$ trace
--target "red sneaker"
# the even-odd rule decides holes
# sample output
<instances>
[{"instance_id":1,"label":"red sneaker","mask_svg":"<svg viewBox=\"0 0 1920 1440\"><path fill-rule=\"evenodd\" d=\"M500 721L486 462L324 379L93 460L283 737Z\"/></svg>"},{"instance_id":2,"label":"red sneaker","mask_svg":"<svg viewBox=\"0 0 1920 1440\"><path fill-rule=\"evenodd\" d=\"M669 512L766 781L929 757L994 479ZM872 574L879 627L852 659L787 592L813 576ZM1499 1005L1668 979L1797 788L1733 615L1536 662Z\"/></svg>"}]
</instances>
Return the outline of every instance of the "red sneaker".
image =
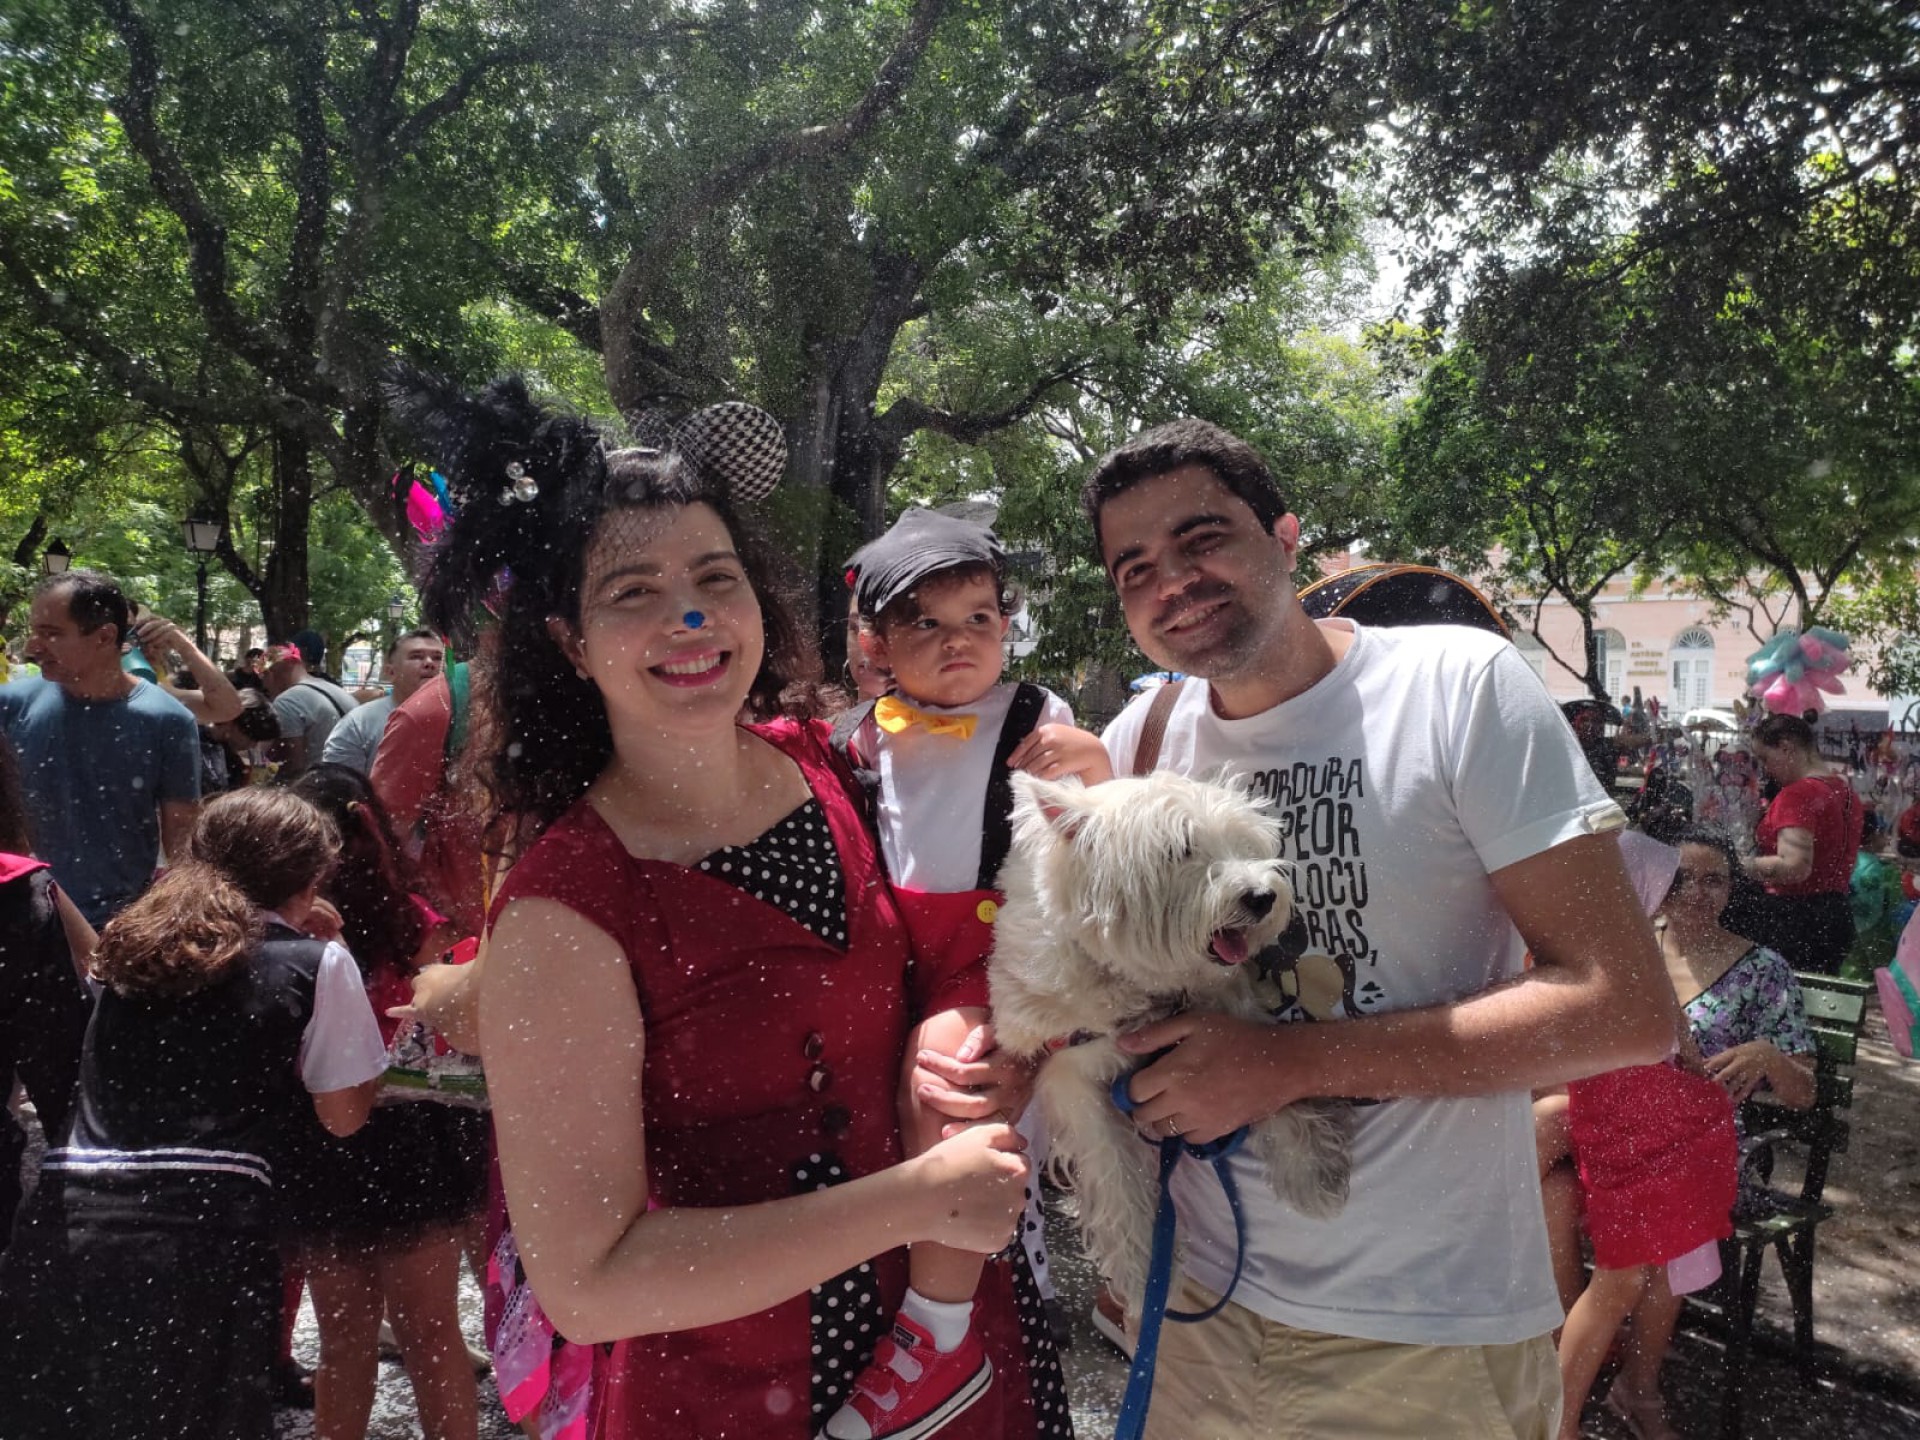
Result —
<instances>
[{"instance_id":1,"label":"red sneaker","mask_svg":"<svg viewBox=\"0 0 1920 1440\"><path fill-rule=\"evenodd\" d=\"M881 1341L871 1362L857 1380L852 1398L828 1420L819 1440L921 1440L938 1432L983 1395L992 1384L992 1368L976 1335L971 1330L955 1351L937 1352L930 1336L910 1319L897 1315L891 1336Z\"/></svg>"}]
</instances>

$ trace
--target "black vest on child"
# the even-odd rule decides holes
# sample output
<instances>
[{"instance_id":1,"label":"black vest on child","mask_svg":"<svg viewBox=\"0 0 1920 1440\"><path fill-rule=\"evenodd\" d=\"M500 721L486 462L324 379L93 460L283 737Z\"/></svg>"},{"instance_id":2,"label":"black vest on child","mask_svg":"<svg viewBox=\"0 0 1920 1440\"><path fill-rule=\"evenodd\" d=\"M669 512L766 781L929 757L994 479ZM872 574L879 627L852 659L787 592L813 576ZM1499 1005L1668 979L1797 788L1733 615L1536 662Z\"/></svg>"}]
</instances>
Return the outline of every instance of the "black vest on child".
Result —
<instances>
[{"instance_id":1,"label":"black vest on child","mask_svg":"<svg viewBox=\"0 0 1920 1440\"><path fill-rule=\"evenodd\" d=\"M311 1104L297 1069L302 1039L314 1012L316 980L325 945L270 919L265 938L228 977L201 991L178 997L124 997L105 990L98 999L83 1051L79 1092L69 1143L47 1153L43 1169L61 1174L69 1203L108 1207L136 1201L147 1222L169 1213L190 1222L222 1215L237 1223L265 1224L272 1174L270 1155L298 1107Z\"/></svg>"}]
</instances>

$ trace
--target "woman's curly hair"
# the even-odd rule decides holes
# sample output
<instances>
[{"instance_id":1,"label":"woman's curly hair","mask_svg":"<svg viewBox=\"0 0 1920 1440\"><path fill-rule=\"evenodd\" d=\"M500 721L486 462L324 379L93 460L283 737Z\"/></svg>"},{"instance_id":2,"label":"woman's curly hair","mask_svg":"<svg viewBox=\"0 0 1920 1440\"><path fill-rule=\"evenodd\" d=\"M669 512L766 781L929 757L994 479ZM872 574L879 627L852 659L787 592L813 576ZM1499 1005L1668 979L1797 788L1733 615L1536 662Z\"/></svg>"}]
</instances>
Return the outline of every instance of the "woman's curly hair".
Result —
<instances>
[{"instance_id":1,"label":"woman's curly hair","mask_svg":"<svg viewBox=\"0 0 1920 1440\"><path fill-rule=\"evenodd\" d=\"M249 787L213 798L202 812L189 844L189 855L104 927L91 965L96 978L120 995L180 997L209 987L245 960L264 932L260 912L276 909L323 878L339 851L339 836L332 822L306 801L285 788Z\"/></svg>"},{"instance_id":2,"label":"woman's curly hair","mask_svg":"<svg viewBox=\"0 0 1920 1440\"><path fill-rule=\"evenodd\" d=\"M566 811L604 770L613 754L611 730L598 688L579 675L550 632L550 620L578 628L585 557L609 514L706 504L728 528L762 612L767 647L746 704L754 713L776 714L782 688L818 672L817 658L793 611L794 582L772 548L713 480L673 450L609 449L591 422L536 403L519 377L502 378L473 396L415 370L391 376L387 392L396 419L434 456L457 507L431 554L422 594L425 618L470 653L482 628L493 628L487 666L475 669L473 733L461 764L484 792L490 829L509 850L519 849ZM538 488L529 498L515 498L515 480Z\"/></svg>"}]
</instances>

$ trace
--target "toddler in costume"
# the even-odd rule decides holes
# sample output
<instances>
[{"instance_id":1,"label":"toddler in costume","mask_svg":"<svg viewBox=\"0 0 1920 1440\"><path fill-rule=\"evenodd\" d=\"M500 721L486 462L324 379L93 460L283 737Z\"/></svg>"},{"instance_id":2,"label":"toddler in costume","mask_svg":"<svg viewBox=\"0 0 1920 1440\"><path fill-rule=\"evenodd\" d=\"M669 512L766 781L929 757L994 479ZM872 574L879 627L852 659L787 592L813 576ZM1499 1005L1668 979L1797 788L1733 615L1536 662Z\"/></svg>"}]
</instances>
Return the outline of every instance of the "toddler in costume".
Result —
<instances>
[{"instance_id":1,"label":"toddler in costume","mask_svg":"<svg viewBox=\"0 0 1920 1440\"><path fill-rule=\"evenodd\" d=\"M1690 1037L1681 1040L1682 1056L1662 1064L1629 1067L1568 1084L1568 1117L1595 1265L1590 1283L1568 1314L1560 1345L1564 1397L1560 1440L1578 1440L1581 1410L1617 1330L1647 1287L1669 1287L1675 1295L1710 1284L1719 1274L1717 1242L1732 1234L1731 1213L1736 1194L1737 1148L1732 1101L1719 1083L1700 1072L1697 1052ZM1649 914L1660 907L1677 866L1678 851L1638 834L1622 834L1623 860Z\"/></svg>"},{"instance_id":2,"label":"toddler in costume","mask_svg":"<svg viewBox=\"0 0 1920 1440\"><path fill-rule=\"evenodd\" d=\"M913 940L917 963L955 977L984 962L999 898L992 885L1010 844L1011 774L1017 768L1051 779L1077 774L1090 783L1111 777L1104 749L1094 735L1073 728L1067 704L1037 685L1001 683L1008 624L1004 550L985 526L917 508L849 561L861 646L872 663L892 674L893 691L840 717L833 742L874 788L876 819L886 864ZM890 1340L882 1343L850 1400L825 1425L827 1440L933 1435L988 1389L993 1373L970 1323L982 1256L922 1243L909 1251L909 1287ZM938 1077L915 1065L916 1052L934 1052L963 1061L979 1058L978 1027L988 1018L981 1008L945 1010L936 1002L909 1042L901 1090L901 1128L908 1151L918 1153L941 1140L944 1118L917 1104L918 1087Z\"/></svg>"}]
</instances>

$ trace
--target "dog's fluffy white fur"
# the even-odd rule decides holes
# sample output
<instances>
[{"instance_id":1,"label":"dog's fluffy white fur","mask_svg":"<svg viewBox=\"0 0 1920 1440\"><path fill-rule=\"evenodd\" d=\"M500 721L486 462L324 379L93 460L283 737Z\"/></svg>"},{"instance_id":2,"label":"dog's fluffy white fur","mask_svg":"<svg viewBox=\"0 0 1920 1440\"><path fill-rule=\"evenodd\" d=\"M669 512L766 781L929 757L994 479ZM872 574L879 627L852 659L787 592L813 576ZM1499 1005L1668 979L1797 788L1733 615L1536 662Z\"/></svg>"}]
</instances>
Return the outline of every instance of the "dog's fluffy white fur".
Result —
<instances>
[{"instance_id":1,"label":"dog's fluffy white fur","mask_svg":"<svg viewBox=\"0 0 1920 1440\"><path fill-rule=\"evenodd\" d=\"M1179 1011L1200 1010L1264 1019L1245 962L1282 934L1292 910L1275 821L1235 787L1161 772L1087 788L1015 775L1014 843L999 882L1006 899L998 914L990 970L994 1023L1000 1045L1022 1057L1048 1056L1035 1085L1058 1167L1075 1189L1084 1239L1104 1275L1137 1307L1145 1279L1157 1191L1157 1155L1110 1100L1113 1079L1137 1062L1115 1044L1116 1035ZM1293 1104L1257 1125L1248 1141L1267 1169L1276 1195L1303 1214L1322 1217L1338 1212L1348 1193L1350 1108L1335 1101Z\"/></svg>"}]
</instances>

